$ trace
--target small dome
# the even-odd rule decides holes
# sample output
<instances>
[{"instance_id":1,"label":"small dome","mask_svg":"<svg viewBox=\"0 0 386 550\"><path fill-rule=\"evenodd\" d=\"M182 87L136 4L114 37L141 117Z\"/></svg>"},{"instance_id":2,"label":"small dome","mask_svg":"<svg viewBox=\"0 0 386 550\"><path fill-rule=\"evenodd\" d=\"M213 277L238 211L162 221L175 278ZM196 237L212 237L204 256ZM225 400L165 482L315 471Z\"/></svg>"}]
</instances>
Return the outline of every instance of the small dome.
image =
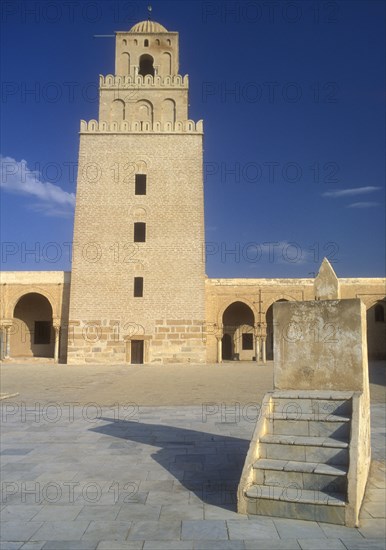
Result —
<instances>
[{"instance_id":1,"label":"small dome","mask_svg":"<svg viewBox=\"0 0 386 550\"><path fill-rule=\"evenodd\" d=\"M145 20L140 22L136 24L131 28L129 32L138 33L153 33L168 32L166 28L164 26L157 22L149 20Z\"/></svg>"}]
</instances>

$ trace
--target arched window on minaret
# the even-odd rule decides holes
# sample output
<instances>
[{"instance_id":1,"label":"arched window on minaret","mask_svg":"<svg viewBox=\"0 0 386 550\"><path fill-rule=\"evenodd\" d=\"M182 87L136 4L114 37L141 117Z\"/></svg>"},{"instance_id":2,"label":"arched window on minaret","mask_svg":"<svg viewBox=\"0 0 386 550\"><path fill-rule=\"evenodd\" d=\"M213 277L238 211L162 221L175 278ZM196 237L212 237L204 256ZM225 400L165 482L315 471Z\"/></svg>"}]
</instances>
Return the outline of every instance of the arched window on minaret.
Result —
<instances>
[{"instance_id":1,"label":"arched window on minaret","mask_svg":"<svg viewBox=\"0 0 386 550\"><path fill-rule=\"evenodd\" d=\"M137 120L142 123L148 123L153 124L153 104L149 101L145 100L141 100L137 102L136 107L136 120Z\"/></svg>"},{"instance_id":2,"label":"arched window on minaret","mask_svg":"<svg viewBox=\"0 0 386 550\"><path fill-rule=\"evenodd\" d=\"M176 121L176 108L175 103L173 99L165 99L162 103L162 109L161 113L162 121L163 123L170 122L174 125Z\"/></svg>"},{"instance_id":3,"label":"arched window on minaret","mask_svg":"<svg viewBox=\"0 0 386 550\"><path fill-rule=\"evenodd\" d=\"M160 73L164 76L169 75L171 75L171 69L172 65L171 54L168 52L164 52L162 55L162 73Z\"/></svg>"},{"instance_id":4,"label":"arched window on minaret","mask_svg":"<svg viewBox=\"0 0 386 550\"><path fill-rule=\"evenodd\" d=\"M110 120L112 121L121 122L119 121L124 121L126 117L126 109L125 102L120 99L116 99L112 102L111 107L111 115Z\"/></svg>"},{"instance_id":5,"label":"arched window on minaret","mask_svg":"<svg viewBox=\"0 0 386 550\"><path fill-rule=\"evenodd\" d=\"M154 76L155 72L154 71L154 61L153 57L148 54L144 54L140 56L139 65L139 75L145 76L148 75Z\"/></svg>"},{"instance_id":6,"label":"arched window on minaret","mask_svg":"<svg viewBox=\"0 0 386 550\"><path fill-rule=\"evenodd\" d=\"M123 63L123 67L125 71L125 74L130 75L130 55L128 52L124 52L122 53Z\"/></svg>"},{"instance_id":7,"label":"arched window on minaret","mask_svg":"<svg viewBox=\"0 0 386 550\"><path fill-rule=\"evenodd\" d=\"M146 47L144 48L148 48L149 46L149 42L147 38L146 39L143 45Z\"/></svg>"}]
</instances>

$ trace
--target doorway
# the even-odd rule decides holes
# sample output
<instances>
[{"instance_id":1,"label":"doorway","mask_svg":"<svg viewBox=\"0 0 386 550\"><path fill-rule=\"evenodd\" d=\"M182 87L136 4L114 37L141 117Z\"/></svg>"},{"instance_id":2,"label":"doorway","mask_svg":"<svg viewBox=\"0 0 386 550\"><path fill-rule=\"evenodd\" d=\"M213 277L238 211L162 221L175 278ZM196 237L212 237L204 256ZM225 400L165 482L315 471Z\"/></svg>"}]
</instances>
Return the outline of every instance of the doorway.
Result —
<instances>
[{"instance_id":1,"label":"doorway","mask_svg":"<svg viewBox=\"0 0 386 550\"><path fill-rule=\"evenodd\" d=\"M249 360L253 360L255 355L253 333L254 335L254 314L251 308L243 302L237 301L228 306L223 313L222 321L224 334L223 345L223 354L222 358L225 360L230 359L238 359L244 361Z\"/></svg>"},{"instance_id":2,"label":"doorway","mask_svg":"<svg viewBox=\"0 0 386 550\"><path fill-rule=\"evenodd\" d=\"M225 333L222 340L222 359L225 360L231 360L233 356L232 349L232 338L230 334Z\"/></svg>"},{"instance_id":3,"label":"doorway","mask_svg":"<svg viewBox=\"0 0 386 550\"><path fill-rule=\"evenodd\" d=\"M31 357L54 358L55 338L52 319L53 315L52 311L52 307L48 299L39 293L34 292L23 295L18 301L14 308L13 317L13 330L11 336L11 353L13 357Z\"/></svg>"},{"instance_id":4,"label":"doorway","mask_svg":"<svg viewBox=\"0 0 386 550\"><path fill-rule=\"evenodd\" d=\"M143 364L144 360L144 341L142 340L131 340L131 363L134 364Z\"/></svg>"}]
</instances>

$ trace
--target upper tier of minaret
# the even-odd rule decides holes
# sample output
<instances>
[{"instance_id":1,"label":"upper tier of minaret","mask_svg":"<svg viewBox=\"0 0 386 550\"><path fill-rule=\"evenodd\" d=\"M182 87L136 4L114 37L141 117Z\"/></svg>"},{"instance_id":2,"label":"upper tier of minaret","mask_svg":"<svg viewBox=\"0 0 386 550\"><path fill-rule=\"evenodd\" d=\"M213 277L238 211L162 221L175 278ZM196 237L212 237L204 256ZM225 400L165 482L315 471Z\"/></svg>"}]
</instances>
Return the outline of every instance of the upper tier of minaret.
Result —
<instances>
[{"instance_id":1,"label":"upper tier of minaret","mask_svg":"<svg viewBox=\"0 0 386 550\"><path fill-rule=\"evenodd\" d=\"M100 76L100 92L99 121L93 121L89 124L82 124L81 132L167 132L202 132L202 124L190 121L188 115L188 76L179 75L179 32L170 32L161 24L150 20L138 22L128 31L116 31L115 75Z\"/></svg>"},{"instance_id":2,"label":"upper tier of minaret","mask_svg":"<svg viewBox=\"0 0 386 550\"><path fill-rule=\"evenodd\" d=\"M138 23L132 27L129 31L116 33L116 48L115 71L115 75L128 75L135 76L139 74L143 76L150 74L154 76L158 75L162 77L170 75L177 75L179 68L179 36L177 32L168 32L164 26L154 21L147 20Z\"/></svg>"}]
</instances>

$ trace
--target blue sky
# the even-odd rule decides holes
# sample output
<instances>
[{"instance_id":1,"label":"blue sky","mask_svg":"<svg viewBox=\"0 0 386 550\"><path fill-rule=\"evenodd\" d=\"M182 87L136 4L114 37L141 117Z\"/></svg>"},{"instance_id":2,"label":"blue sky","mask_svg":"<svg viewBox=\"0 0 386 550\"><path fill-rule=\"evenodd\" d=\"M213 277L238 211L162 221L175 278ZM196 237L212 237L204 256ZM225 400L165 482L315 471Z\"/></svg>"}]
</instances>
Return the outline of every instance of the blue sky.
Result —
<instances>
[{"instance_id":1,"label":"blue sky","mask_svg":"<svg viewBox=\"0 0 386 550\"><path fill-rule=\"evenodd\" d=\"M385 276L385 117L385 3L380 1L278 1L271 3L259 1L153 2L152 18L180 35L180 73L190 75L190 118L204 121L205 223L206 227L207 273L209 277L306 277L316 272L324 255L330 259L339 277ZM71 270L70 260L80 120L97 118L97 75L114 73L114 38L99 38L94 35L111 35L147 18L146 2L113 1L34 2L2 2L2 122L1 133L2 177L1 220L2 270Z\"/></svg>"}]
</instances>

